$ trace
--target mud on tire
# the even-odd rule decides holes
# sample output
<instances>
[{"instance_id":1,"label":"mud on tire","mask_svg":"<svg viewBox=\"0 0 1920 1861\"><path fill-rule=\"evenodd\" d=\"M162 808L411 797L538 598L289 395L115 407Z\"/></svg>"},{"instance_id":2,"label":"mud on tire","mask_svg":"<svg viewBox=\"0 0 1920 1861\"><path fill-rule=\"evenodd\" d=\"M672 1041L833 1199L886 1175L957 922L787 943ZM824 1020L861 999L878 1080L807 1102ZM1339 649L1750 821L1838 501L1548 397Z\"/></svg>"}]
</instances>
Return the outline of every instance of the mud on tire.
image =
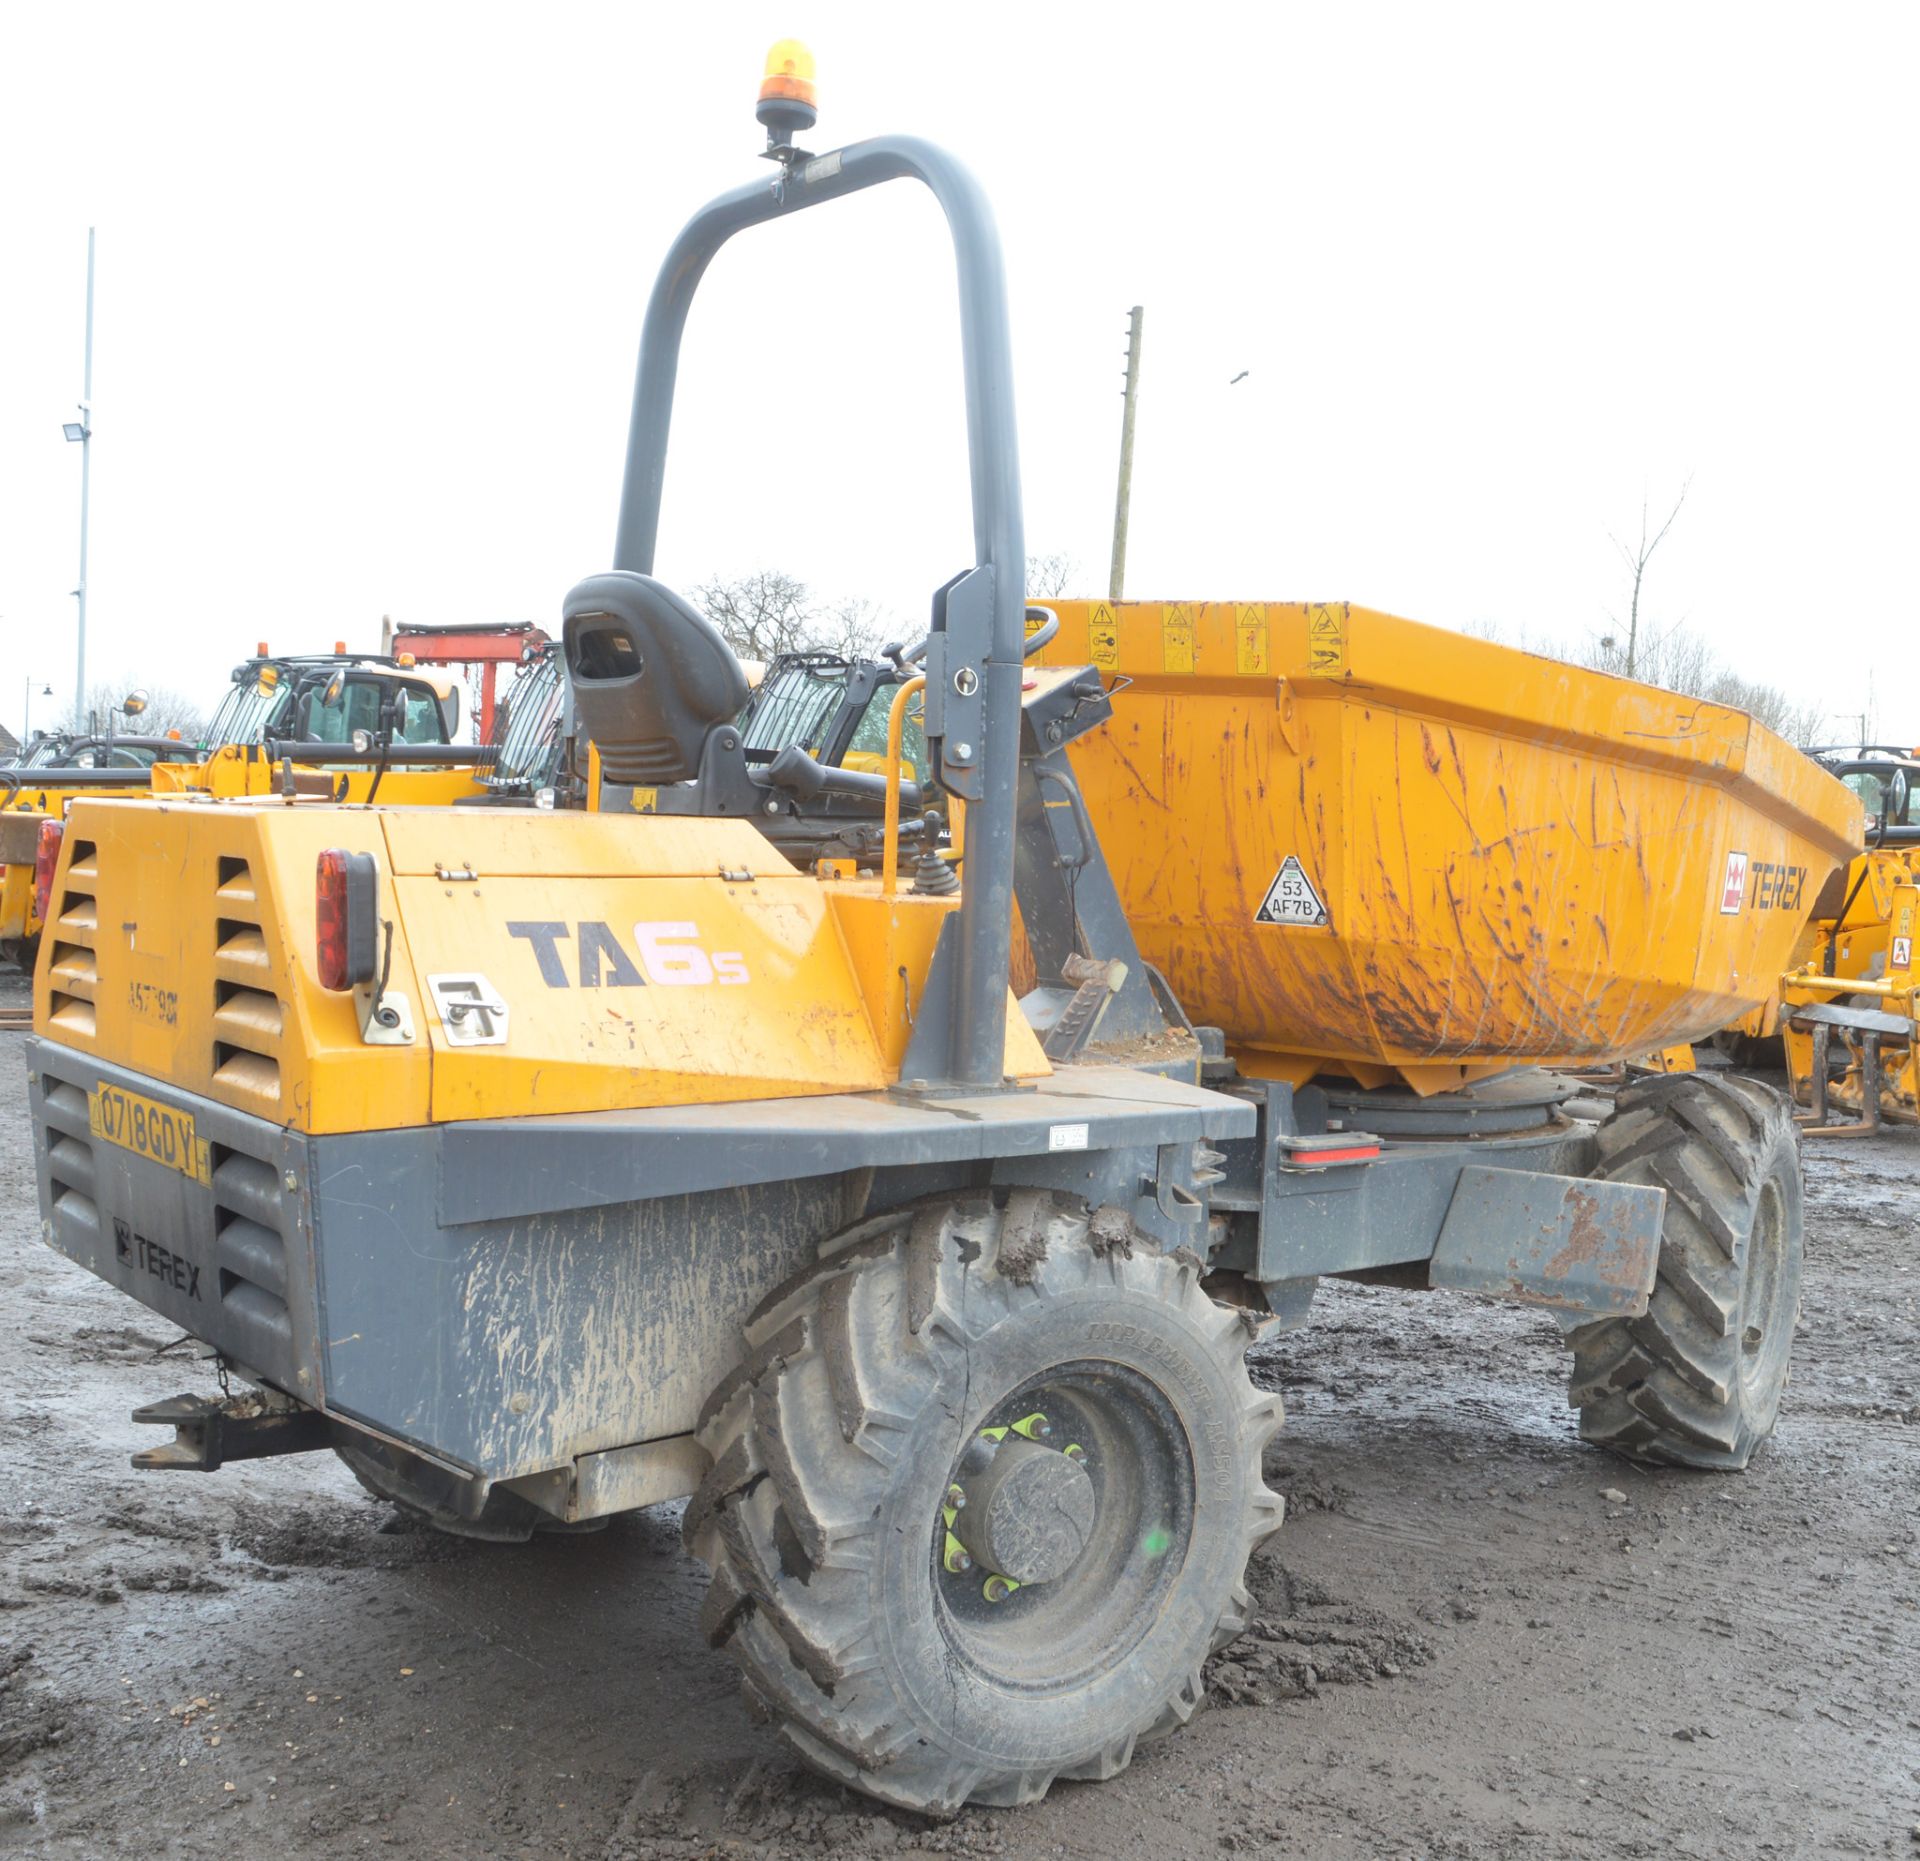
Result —
<instances>
[{"instance_id":1,"label":"mud on tire","mask_svg":"<svg viewBox=\"0 0 1920 1861\"><path fill-rule=\"evenodd\" d=\"M1785 1381L1799 1300L1803 1244L1803 1200L1796 1134L1786 1100L1759 1082L1683 1075L1649 1080L1620 1093L1614 1114L1601 1128L1595 1178L1663 1187L1668 1192L1656 1284L1645 1316L1588 1323L1570 1334L1575 1360L1569 1391L1585 1439L1636 1459L1695 1468L1742 1469L1773 1429Z\"/></svg>"},{"instance_id":2,"label":"mud on tire","mask_svg":"<svg viewBox=\"0 0 1920 1861\"><path fill-rule=\"evenodd\" d=\"M1015 1190L1006 1201L929 1201L858 1225L825 1246L819 1263L772 1293L746 1325L748 1358L709 1398L699 1433L715 1464L686 1512L685 1539L713 1573L701 1626L742 1665L747 1702L815 1769L888 1802L932 1813L1037 1800L1057 1777L1108 1778L1129 1763L1137 1738L1185 1721L1201 1702L1200 1664L1247 1625L1246 1559L1279 1524L1283 1503L1261 1483L1261 1450L1281 1421L1278 1398L1254 1390L1244 1368L1247 1328L1202 1291L1196 1257L1163 1254L1121 1214L1043 1191ZM1071 1477L1049 1462L1042 1475L1098 1496L1072 1562L1051 1581L1032 1579L998 1603L984 1600L985 1564L955 1572L941 1509L954 1479L1005 1451L988 1432L1031 1411L1050 1415L1048 1446L1079 1451ZM979 1507L954 1528L981 1533L988 1513Z\"/></svg>"}]
</instances>

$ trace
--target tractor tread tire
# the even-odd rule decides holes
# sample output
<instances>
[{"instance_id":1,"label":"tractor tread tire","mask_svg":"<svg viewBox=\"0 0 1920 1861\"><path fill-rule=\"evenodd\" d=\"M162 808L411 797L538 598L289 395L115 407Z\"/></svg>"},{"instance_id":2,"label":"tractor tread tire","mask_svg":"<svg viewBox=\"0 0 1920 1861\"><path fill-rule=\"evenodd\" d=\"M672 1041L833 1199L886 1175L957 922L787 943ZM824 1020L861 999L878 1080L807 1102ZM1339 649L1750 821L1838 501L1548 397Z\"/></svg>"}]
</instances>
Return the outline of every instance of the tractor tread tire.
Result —
<instances>
[{"instance_id":1,"label":"tractor tread tire","mask_svg":"<svg viewBox=\"0 0 1920 1861\"><path fill-rule=\"evenodd\" d=\"M1759 1082L1696 1074L1667 1076L1637 1083L1619 1095L1614 1116L1599 1131L1596 1179L1630 1182L1667 1191L1657 1275L1647 1312L1637 1317L1603 1319L1574 1328L1569 1402L1580 1411L1581 1437L1638 1460L1692 1468L1741 1469L1772 1431L1784 1385L1791 1328L1797 1315L1802 1246L1802 1196L1795 1128L1785 1099ZM1769 1184L1778 1200L1779 1304L1789 1338L1780 1339L1757 1378L1743 1375L1742 1301L1757 1218Z\"/></svg>"},{"instance_id":2,"label":"tractor tread tire","mask_svg":"<svg viewBox=\"0 0 1920 1861\"><path fill-rule=\"evenodd\" d=\"M967 1802L1006 1807L1039 1799L1057 1777L1102 1780L1126 1767L1140 1738L1185 1722L1202 1702L1201 1663L1248 1624L1247 1558L1278 1525L1283 1503L1261 1483L1261 1453L1281 1419L1278 1398L1255 1389L1244 1370L1247 1328L1203 1291L1192 1256L1168 1256L1138 1233L1132 1250L1095 1248L1086 1204L1054 1191L1016 1189L999 1208L987 1197L934 1200L861 1223L823 1245L818 1263L772 1292L746 1325L747 1361L715 1390L699 1435L714 1467L685 1515L686 1543L714 1574L701 1630L739 1662L747 1702L809 1766L872 1797L926 1814L951 1815ZM930 1556L913 1545L923 1486L939 1482L959 1447L1000 1398L994 1380L1020 1352L1033 1352L1036 1370L1088 1354L1087 1313L1151 1325L1188 1355L1182 1396L1231 1448L1202 1467L1186 1555L1126 1659L1066 1685L1055 1706L998 1693L967 1672L950 1701L918 1685L943 1643Z\"/></svg>"}]
</instances>

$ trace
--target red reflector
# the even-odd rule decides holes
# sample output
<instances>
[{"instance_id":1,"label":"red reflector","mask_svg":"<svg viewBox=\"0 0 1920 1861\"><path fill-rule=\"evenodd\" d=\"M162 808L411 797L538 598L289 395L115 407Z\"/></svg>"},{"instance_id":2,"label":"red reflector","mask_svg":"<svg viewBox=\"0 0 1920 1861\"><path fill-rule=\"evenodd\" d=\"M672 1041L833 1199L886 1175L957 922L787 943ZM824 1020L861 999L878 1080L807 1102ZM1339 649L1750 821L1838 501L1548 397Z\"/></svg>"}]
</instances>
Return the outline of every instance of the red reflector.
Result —
<instances>
[{"instance_id":1,"label":"red reflector","mask_svg":"<svg viewBox=\"0 0 1920 1861\"><path fill-rule=\"evenodd\" d=\"M335 848L319 852L316 863L316 966L321 987L341 992L374 979L376 970L376 868L372 855Z\"/></svg>"},{"instance_id":2,"label":"red reflector","mask_svg":"<svg viewBox=\"0 0 1920 1861\"><path fill-rule=\"evenodd\" d=\"M63 823L49 819L40 824L36 845L34 888L35 916L44 924L49 916L53 883L63 836Z\"/></svg>"},{"instance_id":3,"label":"red reflector","mask_svg":"<svg viewBox=\"0 0 1920 1861\"><path fill-rule=\"evenodd\" d=\"M1381 1144L1377 1138L1364 1134L1355 1134L1349 1139L1318 1134L1283 1136L1276 1140L1286 1162L1296 1167L1312 1167L1341 1163L1353 1163L1376 1160L1381 1154Z\"/></svg>"},{"instance_id":4,"label":"red reflector","mask_svg":"<svg viewBox=\"0 0 1920 1861\"><path fill-rule=\"evenodd\" d=\"M318 976L321 986L329 991L344 991L351 986L348 977L348 914L346 860L344 849L326 849L318 854L316 870L316 952Z\"/></svg>"}]
</instances>

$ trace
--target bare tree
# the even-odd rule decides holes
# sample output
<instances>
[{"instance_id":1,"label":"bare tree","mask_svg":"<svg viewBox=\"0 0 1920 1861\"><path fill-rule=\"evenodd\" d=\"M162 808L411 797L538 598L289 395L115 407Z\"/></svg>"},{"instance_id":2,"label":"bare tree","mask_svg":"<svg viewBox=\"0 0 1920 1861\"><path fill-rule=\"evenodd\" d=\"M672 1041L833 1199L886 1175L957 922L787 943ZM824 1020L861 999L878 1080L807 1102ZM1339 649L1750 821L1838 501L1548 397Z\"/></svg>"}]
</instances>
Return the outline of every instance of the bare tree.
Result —
<instances>
[{"instance_id":1,"label":"bare tree","mask_svg":"<svg viewBox=\"0 0 1920 1861\"><path fill-rule=\"evenodd\" d=\"M836 652L849 659L876 658L884 645L897 642L911 644L907 628L876 603L861 597L845 597L816 615L810 644L821 649Z\"/></svg>"},{"instance_id":2,"label":"bare tree","mask_svg":"<svg viewBox=\"0 0 1920 1861\"><path fill-rule=\"evenodd\" d=\"M815 617L813 596L805 583L776 570L760 570L729 581L717 576L693 588L692 597L740 656L765 662L783 651L797 650L811 643L810 633Z\"/></svg>"},{"instance_id":3,"label":"bare tree","mask_svg":"<svg viewBox=\"0 0 1920 1861\"><path fill-rule=\"evenodd\" d=\"M1760 723L1803 749L1819 741L1828 715L1815 705L1799 702L1789 693L1760 681L1748 680L1722 663L1706 640L1682 625L1642 641L1634 675L1642 682L1746 712ZM1626 676L1625 654L1612 637L1591 642L1575 662L1605 672Z\"/></svg>"},{"instance_id":4,"label":"bare tree","mask_svg":"<svg viewBox=\"0 0 1920 1861\"><path fill-rule=\"evenodd\" d=\"M1077 559L1065 552L1040 555L1031 554L1026 557L1026 593L1029 598L1049 599L1064 596L1080 571Z\"/></svg>"},{"instance_id":5,"label":"bare tree","mask_svg":"<svg viewBox=\"0 0 1920 1861\"><path fill-rule=\"evenodd\" d=\"M1609 537L1627 567L1630 578L1630 599L1621 669L1627 677L1639 676L1640 654L1640 608L1648 566L1653 556L1671 529L1683 506L1691 483L1690 475L1683 485L1666 517L1656 528L1652 526L1647 498L1643 497L1638 545L1631 548L1610 532ZM1618 624L1616 619L1616 634L1603 641L1602 645L1612 645L1617 638Z\"/></svg>"},{"instance_id":6,"label":"bare tree","mask_svg":"<svg viewBox=\"0 0 1920 1861\"><path fill-rule=\"evenodd\" d=\"M692 589L692 597L741 657L766 662L783 652L825 651L851 658L875 657L885 643L919 635L875 602L855 595L830 601L817 596L803 581L775 570L762 570L730 580L716 576Z\"/></svg>"}]
</instances>

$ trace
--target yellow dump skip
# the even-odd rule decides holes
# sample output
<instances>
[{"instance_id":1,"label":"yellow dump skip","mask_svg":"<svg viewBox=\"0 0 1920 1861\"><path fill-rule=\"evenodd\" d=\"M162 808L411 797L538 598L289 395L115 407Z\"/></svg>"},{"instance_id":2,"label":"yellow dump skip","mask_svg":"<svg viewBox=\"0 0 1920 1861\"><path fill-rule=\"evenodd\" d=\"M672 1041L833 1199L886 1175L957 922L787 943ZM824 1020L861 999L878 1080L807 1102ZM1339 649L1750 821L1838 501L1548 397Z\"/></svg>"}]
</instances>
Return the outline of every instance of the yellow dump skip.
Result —
<instances>
[{"instance_id":1,"label":"yellow dump skip","mask_svg":"<svg viewBox=\"0 0 1920 1861\"><path fill-rule=\"evenodd\" d=\"M1041 656L1050 663L1092 662L1117 679L1113 722L1070 753L1143 954L1164 971L1192 1017L1222 1026L1249 1069L1302 1077L1329 1060L1371 1083L1394 1072L1425 1090L1513 1061L1598 1062L1705 1036L1768 994L1826 876L1860 847L1859 804L1840 783L1740 712L1345 604L1057 602L1061 631Z\"/></svg>"}]
</instances>

